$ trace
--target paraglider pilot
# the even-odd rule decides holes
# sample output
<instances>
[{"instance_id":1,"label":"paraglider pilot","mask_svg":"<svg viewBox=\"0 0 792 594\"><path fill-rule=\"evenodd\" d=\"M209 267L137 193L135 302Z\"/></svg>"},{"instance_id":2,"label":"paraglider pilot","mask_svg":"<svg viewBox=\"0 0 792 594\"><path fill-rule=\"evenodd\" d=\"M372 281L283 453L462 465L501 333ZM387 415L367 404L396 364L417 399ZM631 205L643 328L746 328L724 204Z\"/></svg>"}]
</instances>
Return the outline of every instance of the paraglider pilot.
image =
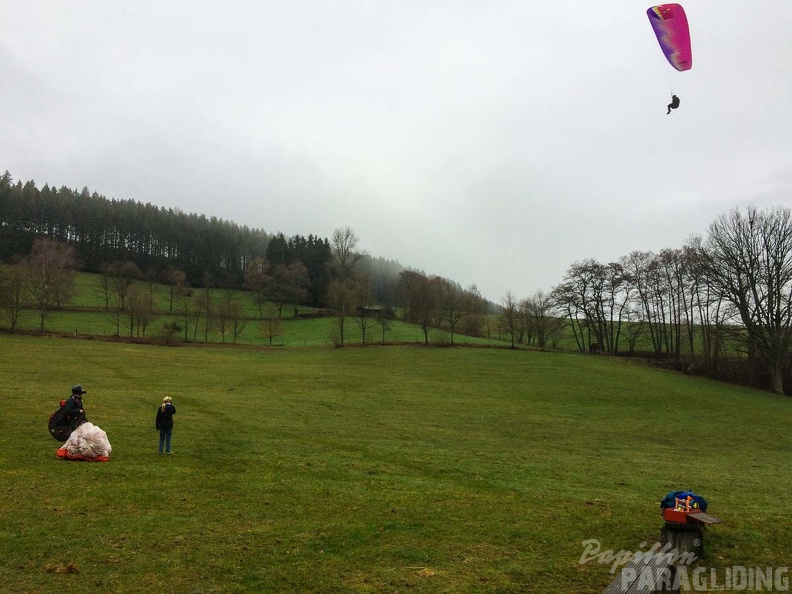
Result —
<instances>
[{"instance_id":1,"label":"paraglider pilot","mask_svg":"<svg viewBox=\"0 0 792 594\"><path fill-rule=\"evenodd\" d=\"M82 396L87 393L80 384L72 387L72 393L65 404L65 411L66 421L72 431L82 423L87 421L83 408L83 401Z\"/></svg>"},{"instance_id":2,"label":"paraglider pilot","mask_svg":"<svg viewBox=\"0 0 792 594\"><path fill-rule=\"evenodd\" d=\"M680 100L679 99L676 95L672 95L672 100L668 107L667 115L671 113L671 109L676 109L678 108L680 104Z\"/></svg>"}]
</instances>

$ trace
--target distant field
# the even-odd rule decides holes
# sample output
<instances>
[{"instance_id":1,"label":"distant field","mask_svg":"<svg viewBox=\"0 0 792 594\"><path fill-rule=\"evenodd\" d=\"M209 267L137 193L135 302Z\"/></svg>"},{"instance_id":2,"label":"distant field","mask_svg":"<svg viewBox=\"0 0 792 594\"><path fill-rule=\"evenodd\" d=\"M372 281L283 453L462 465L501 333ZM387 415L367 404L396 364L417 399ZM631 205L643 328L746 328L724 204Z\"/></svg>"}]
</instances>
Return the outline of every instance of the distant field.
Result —
<instances>
[{"instance_id":1,"label":"distant field","mask_svg":"<svg viewBox=\"0 0 792 594\"><path fill-rule=\"evenodd\" d=\"M76 275L76 291L74 297L64 310L47 311L44 328L49 333L103 336L116 336L118 323L120 337L130 337L130 320L123 311L119 317L111 304L108 310L102 289L100 275L81 273ZM315 308L299 305L287 304L282 308L283 324L282 333L272 339L272 346L332 346L336 323L335 318L300 319L294 317L295 308L304 313L315 312ZM244 291L231 291L232 298L242 306L246 318L244 327L236 340L236 344L264 346L269 344L269 336L265 333L262 315L251 293ZM366 331L366 343L394 342L423 343L425 339L423 332L417 325L399 320L390 320L384 334L380 326L372 320ZM164 324L175 322L183 327L184 323L179 313L178 297L171 311L168 287L155 283L153 292L155 316L142 336L149 338L162 337ZM197 332L192 324L187 333L187 342L233 343L233 337L229 332L225 337L214 327L205 336L201 317ZM22 331L37 331L40 325L39 313L34 309L25 309L21 313L17 328ZM362 344L362 332L356 318L349 317L345 330L345 344ZM489 339L466 336L457 333L454 338L455 343L502 345L506 344L497 337ZM447 331L431 329L430 342L446 342L451 340ZM211 291L211 300L218 305L226 298L226 291L215 289ZM264 316L277 314L274 304L266 304L262 310ZM181 342L185 337L183 331L174 337L174 341ZM0 319L0 328L7 327L6 319ZM139 333L136 329L132 333L136 338ZM193 289L196 294L202 290Z\"/></svg>"},{"instance_id":2,"label":"distant field","mask_svg":"<svg viewBox=\"0 0 792 594\"><path fill-rule=\"evenodd\" d=\"M102 287L102 276L97 274L77 273L75 295L63 310L52 310L47 313L44 328L47 333L90 335L101 337L119 336L160 340L164 334L163 327L167 324L178 323L183 330L172 337L173 342L185 342L184 320L180 313L180 298L175 296L172 309L168 286L153 284L154 316L145 331L130 328L130 321L125 311L118 316L112 299L107 304ZM261 312L251 292L234 290L228 293L242 308L245 319L243 328L235 340L230 330L224 335L214 326L204 333L204 317L200 318L197 331L192 321L186 334L186 343L233 343L241 345L268 346L270 342L262 316L278 316L274 303L263 304ZM317 312L316 308L295 304L285 304L282 308L282 331L271 340L272 347L333 346L337 333L336 320L333 316L318 318L294 317L296 309L303 314ZM365 343L425 343L425 336L420 327L399 319L390 320L384 333L374 319L366 331ZM498 331L497 314L489 314L490 333L479 331L480 336L463 335L464 324L460 324L453 338L455 344L502 346L510 345L510 339L504 331ZM17 329L23 332L37 332L40 324L38 312L33 308L22 310ZM547 350L578 351L578 346L568 324L555 344L547 343ZM350 316L346 322L344 343L348 345L362 344L363 335L357 318ZM447 329L429 328L429 342L436 344L448 344L452 339ZM636 340L636 353L655 353L649 336L646 332ZM728 338L721 349L721 357L733 357L742 350ZM210 293L211 301L218 306L227 299L227 291L213 288ZM628 349L626 322L621 334L620 353ZM684 337L681 346L682 357L687 356L690 349ZM696 336L696 354L701 355L701 336ZM8 327L7 319L0 317L0 330ZM203 289L192 289L193 297L203 293ZM144 288L149 289L146 281L138 281Z\"/></svg>"},{"instance_id":3,"label":"distant field","mask_svg":"<svg viewBox=\"0 0 792 594\"><path fill-rule=\"evenodd\" d=\"M792 466L792 399L663 371L614 358L505 350L408 347L255 349L202 346L169 347L0 335L0 395L3 403L0 472L3 513L0 517L0 583L6 592L532 592L553 593L600 592L613 578L607 565L579 563L584 540L597 538L605 549L632 550L658 536L662 524L657 503L669 491L689 487L709 499L711 512L725 520L707 533L705 567L786 566L792 558ZM88 418L106 430L113 447L112 460L104 464L65 462L54 457L58 444L46 432L46 417L79 381L88 391L85 400ZM173 457L157 456L153 414L163 395L171 395L177 407Z\"/></svg>"}]
</instances>

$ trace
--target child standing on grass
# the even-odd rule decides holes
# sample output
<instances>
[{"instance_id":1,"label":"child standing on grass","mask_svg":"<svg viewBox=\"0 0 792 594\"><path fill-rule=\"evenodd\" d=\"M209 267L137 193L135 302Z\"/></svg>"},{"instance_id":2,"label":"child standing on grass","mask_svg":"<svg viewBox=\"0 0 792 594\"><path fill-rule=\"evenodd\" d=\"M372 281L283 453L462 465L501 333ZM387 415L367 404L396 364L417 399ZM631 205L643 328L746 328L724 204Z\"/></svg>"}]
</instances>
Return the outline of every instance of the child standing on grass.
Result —
<instances>
[{"instance_id":1,"label":"child standing on grass","mask_svg":"<svg viewBox=\"0 0 792 594\"><path fill-rule=\"evenodd\" d=\"M173 425L173 416L176 412L176 408L172 403L172 397L166 396L163 400L163 404L158 408L156 418L156 429L160 431L159 446L159 454L163 454L163 446L165 446L166 454L171 455L171 440Z\"/></svg>"}]
</instances>

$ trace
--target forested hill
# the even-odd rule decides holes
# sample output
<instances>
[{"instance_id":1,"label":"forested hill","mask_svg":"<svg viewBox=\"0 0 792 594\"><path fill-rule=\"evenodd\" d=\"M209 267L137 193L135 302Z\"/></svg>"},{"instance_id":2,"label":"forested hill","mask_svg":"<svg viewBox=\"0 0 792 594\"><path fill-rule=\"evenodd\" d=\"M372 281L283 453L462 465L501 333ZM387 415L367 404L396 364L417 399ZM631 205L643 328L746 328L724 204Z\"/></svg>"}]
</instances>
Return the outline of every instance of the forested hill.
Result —
<instances>
[{"instance_id":1,"label":"forested hill","mask_svg":"<svg viewBox=\"0 0 792 594\"><path fill-rule=\"evenodd\" d=\"M85 188L78 192L65 187L57 189L44 185L40 190L33 181L15 183L7 170L0 178L0 261L12 261L30 253L34 239L44 237L74 245L82 270L100 273L105 265L115 262L133 262L143 271L156 271L171 268L183 271L191 285L242 287L244 271L251 260L260 256L275 265L299 260L305 264L311 277L310 302L319 302L326 288L325 267L331 256L329 240L312 235L285 237L213 217L160 207L131 200L109 199ZM397 277L404 268L399 263L379 258L370 259L362 265L371 276L375 287Z\"/></svg>"},{"instance_id":2,"label":"forested hill","mask_svg":"<svg viewBox=\"0 0 792 594\"><path fill-rule=\"evenodd\" d=\"M0 262L9 262L28 255L36 238L45 237L73 245L82 271L101 273L106 265L117 262L133 262L141 271L181 270L192 287L215 286L243 288L245 267L255 258L262 258L274 265L301 261L308 271L308 304L319 305L324 298L329 280L327 266L331 258L331 247L328 239L312 235L286 237L280 233L269 233L204 214L187 213L132 200L109 199L85 188L78 192L65 187L55 189L46 184L40 189L31 181L15 183L8 170L0 178ZM397 262L375 256L361 261L361 271L370 277L376 300L387 301L391 299L391 285L405 268Z\"/></svg>"},{"instance_id":3,"label":"forested hill","mask_svg":"<svg viewBox=\"0 0 792 594\"><path fill-rule=\"evenodd\" d=\"M270 237L266 232L205 215L189 214L131 200L109 199L85 188L79 192L63 187L56 189L48 186L38 189L33 181L15 183L7 170L0 178L0 259L5 261L28 254L36 237L45 237L73 244L83 270L98 273L104 264L119 261L132 261L142 270L158 269L169 265L184 271L192 284L199 285L211 278L213 282L229 283L233 286L241 285L244 268L251 259L264 256Z\"/></svg>"}]
</instances>

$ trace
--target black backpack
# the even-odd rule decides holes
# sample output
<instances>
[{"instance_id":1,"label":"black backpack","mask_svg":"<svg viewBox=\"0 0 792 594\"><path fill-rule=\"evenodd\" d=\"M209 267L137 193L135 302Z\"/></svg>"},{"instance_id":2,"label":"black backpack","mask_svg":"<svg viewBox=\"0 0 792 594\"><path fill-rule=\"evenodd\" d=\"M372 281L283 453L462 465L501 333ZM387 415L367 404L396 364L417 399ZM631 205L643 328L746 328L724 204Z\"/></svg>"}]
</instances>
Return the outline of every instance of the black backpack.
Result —
<instances>
[{"instance_id":1,"label":"black backpack","mask_svg":"<svg viewBox=\"0 0 792 594\"><path fill-rule=\"evenodd\" d=\"M62 442L67 441L71 433L71 429L66 417L65 406L62 406L50 415L48 427L50 433L57 441Z\"/></svg>"}]
</instances>

